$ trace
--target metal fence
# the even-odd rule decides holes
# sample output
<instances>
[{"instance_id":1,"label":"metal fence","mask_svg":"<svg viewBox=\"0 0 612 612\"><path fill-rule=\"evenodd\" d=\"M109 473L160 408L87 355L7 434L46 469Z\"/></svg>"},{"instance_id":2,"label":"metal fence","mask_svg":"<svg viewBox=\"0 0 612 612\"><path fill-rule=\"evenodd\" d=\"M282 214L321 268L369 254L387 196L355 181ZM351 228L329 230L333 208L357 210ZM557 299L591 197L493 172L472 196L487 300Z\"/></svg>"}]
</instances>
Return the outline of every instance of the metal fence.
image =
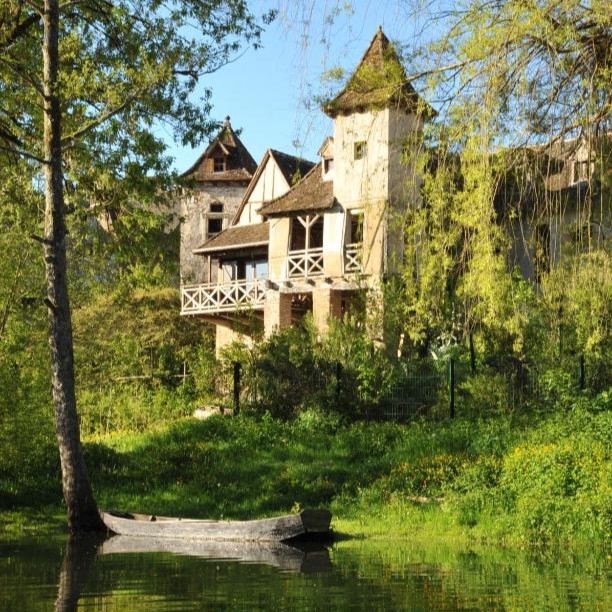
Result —
<instances>
[{"instance_id":1,"label":"metal fence","mask_svg":"<svg viewBox=\"0 0 612 612\"><path fill-rule=\"evenodd\" d=\"M365 398L354 378L338 364L319 364L315 367L306 367L272 377L277 400L292 406L316 405L331 409L339 409L367 419L402 421L434 413L452 418L465 406L470 392L469 383L475 381L475 376L484 374L482 393L487 394L486 381L488 376L497 381L497 389L489 389L502 397L505 408L515 409L530 403L537 403L550 394L549 384L535 367L517 364L496 370L491 368L476 370L469 361L449 359L444 362L425 360L401 363L393 382L372 401L371 397ZM255 366L248 367L235 363L231 384L234 411L238 412L242 406L250 407L270 404L269 390L260 382L265 379L270 386L270 372L259 372ZM577 390L589 389L589 377L584 358L578 357L574 371L567 372L568 383Z\"/></svg>"}]
</instances>

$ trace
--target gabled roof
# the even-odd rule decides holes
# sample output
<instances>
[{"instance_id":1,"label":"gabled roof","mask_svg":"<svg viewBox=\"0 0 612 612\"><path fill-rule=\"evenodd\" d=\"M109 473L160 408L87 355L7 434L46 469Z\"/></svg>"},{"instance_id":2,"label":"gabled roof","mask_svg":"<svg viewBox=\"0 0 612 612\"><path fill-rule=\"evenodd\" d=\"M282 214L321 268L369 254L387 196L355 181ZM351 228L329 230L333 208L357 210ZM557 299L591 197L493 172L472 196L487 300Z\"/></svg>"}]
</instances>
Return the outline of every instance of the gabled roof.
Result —
<instances>
[{"instance_id":1,"label":"gabled roof","mask_svg":"<svg viewBox=\"0 0 612 612\"><path fill-rule=\"evenodd\" d=\"M189 169L183 173L181 177L194 179L200 182L213 181L238 181L242 182L250 180L257 167L256 163L231 126L230 118L226 117L223 127L217 135ZM226 170L222 172L213 172L206 167L205 161L212 157L218 148L225 154L227 162Z\"/></svg>"},{"instance_id":2,"label":"gabled roof","mask_svg":"<svg viewBox=\"0 0 612 612\"><path fill-rule=\"evenodd\" d=\"M316 164L305 159L288 154L273 149L269 149L270 153L277 163L287 182L290 187L294 185L312 169Z\"/></svg>"},{"instance_id":3,"label":"gabled roof","mask_svg":"<svg viewBox=\"0 0 612 612\"><path fill-rule=\"evenodd\" d=\"M435 112L417 93L407 78L404 68L391 42L379 27L377 32L357 67L344 88L336 97L322 107L324 112L331 117L369 110L386 108L391 106L426 116L434 116Z\"/></svg>"},{"instance_id":4,"label":"gabled roof","mask_svg":"<svg viewBox=\"0 0 612 612\"><path fill-rule=\"evenodd\" d=\"M246 190L240 205L237 210L232 220L232 224L238 221L243 211L269 160L273 159L279 168L290 188L298 180L309 172L315 165L315 163L301 158L272 149L267 149L259 165Z\"/></svg>"},{"instance_id":5,"label":"gabled roof","mask_svg":"<svg viewBox=\"0 0 612 612\"><path fill-rule=\"evenodd\" d=\"M319 163L300 181L287 193L264 204L259 211L262 216L281 216L292 213L329 210L335 202L333 194L333 185L331 181L324 181L322 175L322 164Z\"/></svg>"},{"instance_id":6,"label":"gabled roof","mask_svg":"<svg viewBox=\"0 0 612 612\"><path fill-rule=\"evenodd\" d=\"M264 223L245 225L229 227L218 234L193 251L195 254L204 254L221 253L227 251L267 245L269 240L269 223Z\"/></svg>"}]
</instances>

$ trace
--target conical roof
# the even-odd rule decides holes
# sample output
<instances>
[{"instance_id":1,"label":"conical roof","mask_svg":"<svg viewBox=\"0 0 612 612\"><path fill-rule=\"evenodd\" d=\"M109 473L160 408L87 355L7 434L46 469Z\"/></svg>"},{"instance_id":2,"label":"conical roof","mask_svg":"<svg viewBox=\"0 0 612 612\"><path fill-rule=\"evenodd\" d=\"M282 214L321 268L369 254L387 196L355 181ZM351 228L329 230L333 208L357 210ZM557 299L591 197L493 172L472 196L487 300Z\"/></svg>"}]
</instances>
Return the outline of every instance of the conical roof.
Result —
<instances>
[{"instance_id":1,"label":"conical roof","mask_svg":"<svg viewBox=\"0 0 612 612\"><path fill-rule=\"evenodd\" d=\"M353 74L341 92L322 108L329 117L385 108L392 106L410 112L432 116L436 112L417 93L407 78L405 71L394 47L380 27L379 28Z\"/></svg>"}]
</instances>

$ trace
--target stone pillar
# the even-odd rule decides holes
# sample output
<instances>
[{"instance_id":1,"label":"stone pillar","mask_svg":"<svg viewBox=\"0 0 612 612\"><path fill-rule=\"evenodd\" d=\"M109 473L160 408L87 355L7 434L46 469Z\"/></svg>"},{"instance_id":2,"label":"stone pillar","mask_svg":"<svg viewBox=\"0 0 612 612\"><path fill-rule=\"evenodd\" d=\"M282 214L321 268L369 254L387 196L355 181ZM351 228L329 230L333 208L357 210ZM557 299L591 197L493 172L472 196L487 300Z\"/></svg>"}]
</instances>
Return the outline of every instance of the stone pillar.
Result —
<instances>
[{"instance_id":1,"label":"stone pillar","mask_svg":"<svg viewBox=\"0 0 612 612\"><path fill-rule=\"evenodd\" d=\"M269 290L266 294L264 310L264 320L265 336L269 337L275 332L283 329L291 325L292 321L292 314L291 310L292 300L292 295L289 293L282 293L278 291Z\"/></svg>"},{"instance_id":2,"label":"stone pillar","mask_svg":"<svg viewBox=\"0 0 612 612\"><path fill-rule=\"evenodd\" d=\"M341 292L330 287L318 287L313 289L312 295L313 301L313 317L316 328L323 334L327 331L330 317L340 318L342 314L341 309L342 296Z\"/></svg>"},{"instance_id":3,"label":"stone pillar","mask_svg":"<svg viewBox=\"0 0 612 612\"><path fill-rule=\"evenodd\" d=\"M248 346L252 344L252 339L247 335L238 332L224 325L216 325L215 348L216 357L220 358L223 349L234 342L239 341Z\"/></svg>"}]
</instances>

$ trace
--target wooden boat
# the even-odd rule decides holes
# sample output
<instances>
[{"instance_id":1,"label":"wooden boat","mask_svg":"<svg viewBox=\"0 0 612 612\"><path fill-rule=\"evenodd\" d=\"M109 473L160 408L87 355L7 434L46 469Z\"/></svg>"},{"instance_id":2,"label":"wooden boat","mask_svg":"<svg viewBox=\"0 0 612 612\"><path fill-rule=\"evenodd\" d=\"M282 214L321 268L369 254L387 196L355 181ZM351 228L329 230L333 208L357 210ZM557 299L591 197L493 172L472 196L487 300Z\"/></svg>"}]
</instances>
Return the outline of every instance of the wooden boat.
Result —
<instances>
[{"instance_id":1,"label":"wooden boat","mask_svg":"<svg viewBox=\"0 0 612 612\"><path fill-rule=\"evenodd\" d=\"M246 542L214 540L143 537L119 535L113 535L98 548L98 554L135 554L166 553L183 556L191 556L222 561L226 560L270 565L285 571L309 573L329 571L332 567L328 550L324 544L313 542L304 542L288 544L281 542Z\"/></svg>"},{"instance_id":2,"label":"wooden boat","mask_svg":"<svg viewBox=\"0 0 612 612\"><path fill-rule=\"evenodd\" d=\"M296 539L320 539L330 536L331 513L324 509L317 510L307 509L295 514L272 518L247 521L234 521L187 519L111 511L101 511L101 518L111 532L121 535L162 538L180 538L210 540L279 542Z\"/></svg>"}]
</instances>

